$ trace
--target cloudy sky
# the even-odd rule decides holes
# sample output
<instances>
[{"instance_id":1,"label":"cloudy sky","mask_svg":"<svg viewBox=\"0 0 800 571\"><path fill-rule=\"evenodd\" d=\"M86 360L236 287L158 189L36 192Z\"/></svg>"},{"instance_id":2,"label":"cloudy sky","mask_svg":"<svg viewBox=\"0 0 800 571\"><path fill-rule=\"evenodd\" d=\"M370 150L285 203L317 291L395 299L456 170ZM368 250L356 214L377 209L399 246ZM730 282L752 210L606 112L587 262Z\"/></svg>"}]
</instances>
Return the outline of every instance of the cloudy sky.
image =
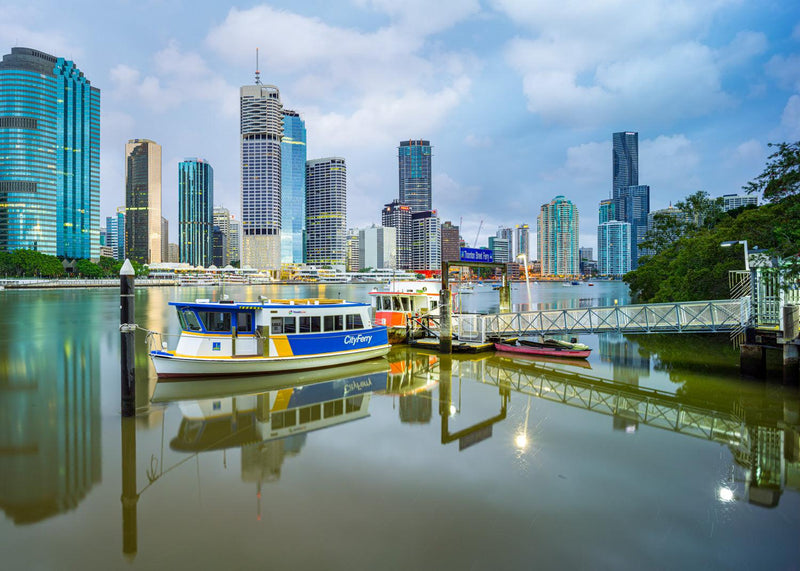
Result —
<instances>
[{"instance_id":1,"label":"cloudy sky","mask_svg":"<svg viewBox=\"0 0 800 571\"><path fill-rule=\"evenodd\" d=\"M472 243L483 220L478 246L501 225L535 224L540 205L560 194L575 202L580 212L582 246L596 247L597 203L611 192L611 138L613 131L639 131L640 183L651 185L651 209L659 209L700 189L714 196L740 192L742 185L760 173L769 151L766 143L800 140L800 3L795 0L304 0L235 3L171 0L8 0L0 6L0 45L6 54L12 46L28 46L73 60L101 92L101 209L104 217L124 203L123 145L130 138L151 138L163 146L163 204L173 242L177 236L177 162L187 157L205 157L215 169L215 203L239 213L238 89L253 82L257 46L263 82L278 85L284 106L301 112L308 130L308 158L344 156L348 167L348 227L359 227L380 221L380 207L397 196L397 148L399 140L425 138L433 144L433 203L443 220L461 221L463 238Z\"/></svg>"}]
</instances>

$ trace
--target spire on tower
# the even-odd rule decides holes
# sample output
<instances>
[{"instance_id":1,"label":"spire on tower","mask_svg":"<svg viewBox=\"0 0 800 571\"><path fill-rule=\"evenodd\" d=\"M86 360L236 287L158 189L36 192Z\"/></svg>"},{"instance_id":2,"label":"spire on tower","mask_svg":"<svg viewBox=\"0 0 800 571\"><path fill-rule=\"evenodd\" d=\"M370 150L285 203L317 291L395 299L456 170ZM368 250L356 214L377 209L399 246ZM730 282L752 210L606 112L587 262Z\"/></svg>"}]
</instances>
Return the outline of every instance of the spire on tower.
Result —
<instances>
[{"instance_id":1,"label":"spire on tower","mask_svg":"<svg viewBox=\"0 0 800 571\"><path fill-rule=\"evenodd\" d=\"M256 86L261 84L259 67L259 48L256 48L256 65L255 78L255 82Z\"/></svg>"}]
</instances>

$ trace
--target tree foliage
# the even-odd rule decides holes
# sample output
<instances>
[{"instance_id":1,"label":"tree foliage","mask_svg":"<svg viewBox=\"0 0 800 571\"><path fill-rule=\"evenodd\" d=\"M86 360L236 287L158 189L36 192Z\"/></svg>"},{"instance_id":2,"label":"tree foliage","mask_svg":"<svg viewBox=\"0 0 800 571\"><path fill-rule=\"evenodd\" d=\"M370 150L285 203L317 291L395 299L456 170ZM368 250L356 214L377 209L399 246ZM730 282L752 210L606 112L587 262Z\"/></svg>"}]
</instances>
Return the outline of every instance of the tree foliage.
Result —
<instances>
[{"instance_id":1,"label":"tree foliage","mask_svg":"<svg viewBox=\"0 0 800 571\"><path fill-rule=\"evenodd\" d=\"M769 144L770 147L777 147L777 151L770 155L765 169L760 175L743 187L748 193L762 193L764 200L770 202L778 202L787 197L800 193L800 141L792 143Z\"/></svg>"}]
</instances>

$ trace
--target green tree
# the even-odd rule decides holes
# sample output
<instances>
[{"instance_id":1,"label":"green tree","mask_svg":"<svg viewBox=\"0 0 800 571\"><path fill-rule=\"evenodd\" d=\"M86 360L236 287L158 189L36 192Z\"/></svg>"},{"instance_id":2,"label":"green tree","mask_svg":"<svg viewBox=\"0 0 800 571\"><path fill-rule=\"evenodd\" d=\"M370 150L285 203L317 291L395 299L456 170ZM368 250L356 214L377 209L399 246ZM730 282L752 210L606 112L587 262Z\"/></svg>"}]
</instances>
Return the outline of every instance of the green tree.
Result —
<instances>
[{"instance_id":1,"label":"green tree","mask_svg":"<svg viewBox=\"0 0 800 571\"><path fill-rule=\"evenodd\" d=\"M796 195L800 192L800 141L792 143L780 143L776 144L770 143L768 147L777 147L777 151L770 155L765 169L760 175L743 187L748 193L762 193L765 200L769 202L778 202L789 196Z\"/></svg>"},{"instance_id":2,"label":"green tree","mask_svg":"<svg viewBox=\"0 0 800 571\"><path fill-rule=\"evenodd\" d=\"M103 269L98 265L86 259L79 259L76 264L76 271L79 276L90 278L101 278L104 274Z\"/></svg>"},{"instance_id":3,"label":"green tree","mask_svg":"<svg viewBox=\"0 0 800 571\"><path fill-rule=\"evenodd\" d=\"M118 276L123 262L117 260L113 258L101 256L98 262L98 266L102 269L103 275L107 276L114 277Z\"/></svg>"}]
</instances>

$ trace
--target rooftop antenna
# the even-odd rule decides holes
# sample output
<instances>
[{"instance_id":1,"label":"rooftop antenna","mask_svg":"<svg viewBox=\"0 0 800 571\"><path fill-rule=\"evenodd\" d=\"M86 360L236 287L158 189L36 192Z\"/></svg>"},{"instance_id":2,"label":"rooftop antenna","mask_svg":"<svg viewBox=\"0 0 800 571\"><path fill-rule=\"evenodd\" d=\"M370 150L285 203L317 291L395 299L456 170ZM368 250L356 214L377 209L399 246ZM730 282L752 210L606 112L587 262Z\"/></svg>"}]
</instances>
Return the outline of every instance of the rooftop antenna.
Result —
<instances>
[{"instance_id":1,"label":"rooftop antenna","mask_svg":"<svg viewBox=\"0 0 800 571\"><path fill-rule=\"evenodd\" d=\"M259 48L256 48L256 63L255 80L255 84L257 85L261 85L259 66Z\"/></svg>"}]
</instances>

